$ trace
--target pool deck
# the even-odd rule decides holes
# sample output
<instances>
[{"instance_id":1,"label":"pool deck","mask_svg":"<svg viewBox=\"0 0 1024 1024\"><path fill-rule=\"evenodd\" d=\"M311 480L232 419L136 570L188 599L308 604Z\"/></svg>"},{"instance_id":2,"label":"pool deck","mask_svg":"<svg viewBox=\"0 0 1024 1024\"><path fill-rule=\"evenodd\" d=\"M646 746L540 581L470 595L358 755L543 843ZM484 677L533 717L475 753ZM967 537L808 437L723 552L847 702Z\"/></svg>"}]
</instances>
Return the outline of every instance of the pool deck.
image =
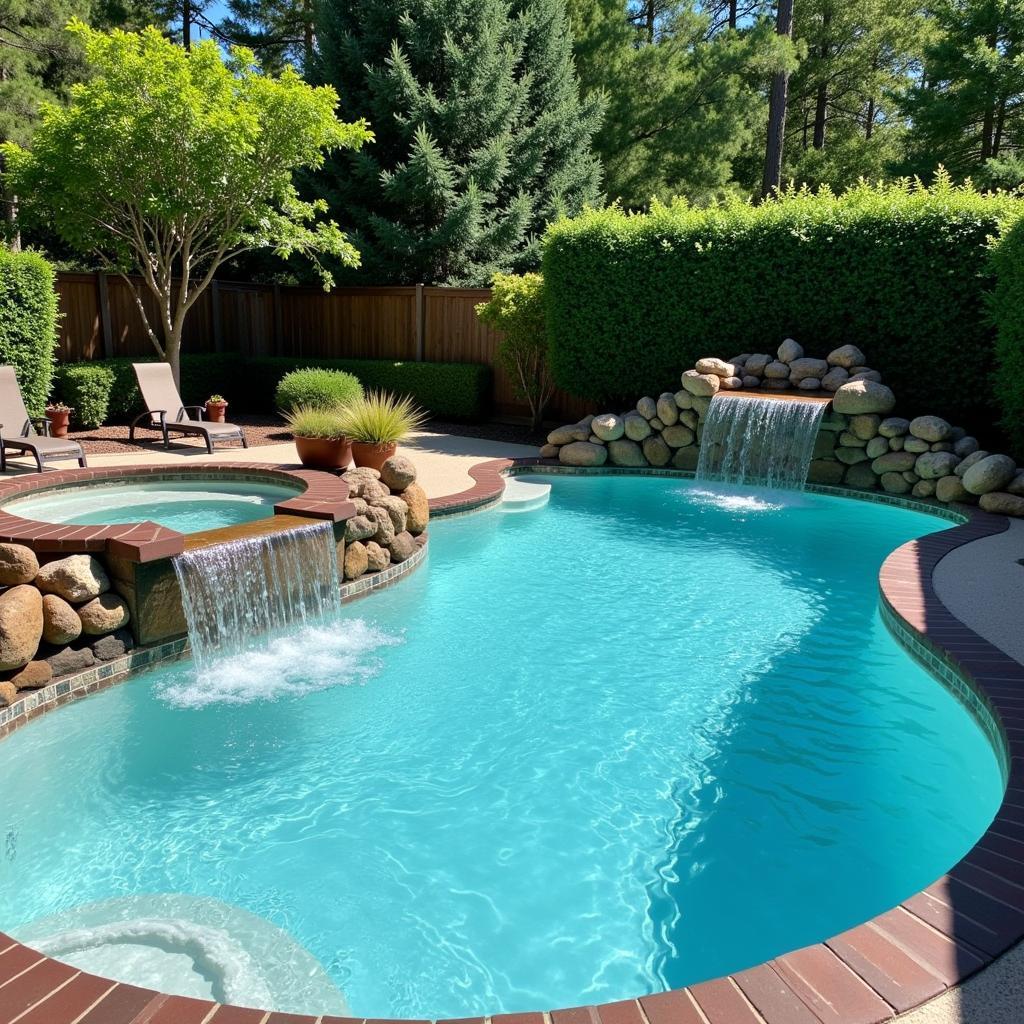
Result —
<instances>
[{"instance_id":1,"label":"pool deck","mask_svg":"<svg viewBox=\"0 0 1024 1024\"><path fill-rule=\"evenodd\" d=\"M874 1024L895 1018L915 1024L1018 1024L1024 1017L1024 854L1024 672L1021 630L1024 596L1024 524L968 509L969 522L915 540L893 551L879 572L882 611L897 637L949 687L1001 736L1008 761L1008 790L995 820L973 849L946 874L893 909L845 933L733 975L670 992L607 1004L544 1012L501 1014L486 1018L493 1024ZM101 979L48 959L0 934L0 1024L355 1024L347 1020L251 1010L170 996ZM436 510L451 513L489 503L500 497L503 473L516 468L558 471L557 465L541 465L530 448L468 438L423 434L406 447ZM147 464L225 462L227 451L214 454L155 451ZM240 451L236 461L288 462L288 444ZM97 468L140 463L136 456L110 455L90 460Z\"/></svg>"}]
</instances>

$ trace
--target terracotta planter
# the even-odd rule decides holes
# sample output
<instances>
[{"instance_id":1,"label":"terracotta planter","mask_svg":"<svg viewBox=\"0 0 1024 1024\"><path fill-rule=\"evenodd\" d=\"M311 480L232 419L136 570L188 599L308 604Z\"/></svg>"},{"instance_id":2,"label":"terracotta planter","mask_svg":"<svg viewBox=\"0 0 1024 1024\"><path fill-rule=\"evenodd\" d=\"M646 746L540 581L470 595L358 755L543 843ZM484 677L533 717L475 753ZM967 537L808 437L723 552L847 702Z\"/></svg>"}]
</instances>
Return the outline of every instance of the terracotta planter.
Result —
<instances>
[{"instance_id":1,"label":"terracotta planter","mask_svg":"<svg viewBox=\"0 0 1024 1024\"><path fill-rule=\"evenodd\" d=\"M352 441L351 445L353 459L357 467L369 467L379 471L386 460L396 453L397 447L397 442L380 445L371 443Z\"/></svg>"},{"instance_id":2,"label":"terracotta planter","mask_svg":"<svg viewBox=\"0 0 1024 1024\"><path fill-rule=\"evenodd\" d=\"M348 438L328 439L293 436L301 464L308 468L331 469L346 468L352 460L352 443Z\"/></svg>"},{"instance_id":3,"label":"terracotta planter","mask_svg":"<svg viewBox=\"0 0 1024 1024\"><path fill-rule=\"evenodd\" d=\"M226 416L227 402L207 402L205 407L207 420L214 423L221 423L225 422Z\"/></svg>"},{"instance_id":4,"label":"terracotta planter","mask_svg":"<svg viewBox=\"0 0 1024 1024\"><path fill-rule=\"evenodd\" d=\"M46 416L50 423L50 436L57 438L65 438L68 434L70 414L71 410L55 410L47 409Z\"/></svg>"}]
</instances>

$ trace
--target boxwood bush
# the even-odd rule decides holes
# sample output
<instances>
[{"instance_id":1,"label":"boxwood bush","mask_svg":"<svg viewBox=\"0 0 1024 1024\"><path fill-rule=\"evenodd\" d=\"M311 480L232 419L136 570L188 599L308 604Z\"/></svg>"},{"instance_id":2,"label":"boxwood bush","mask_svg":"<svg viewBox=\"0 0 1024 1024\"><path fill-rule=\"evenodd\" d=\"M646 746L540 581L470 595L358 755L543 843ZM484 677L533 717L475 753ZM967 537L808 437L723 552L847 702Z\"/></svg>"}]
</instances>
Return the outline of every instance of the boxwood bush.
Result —
<instances>
[{"instance_id":1,"label":"boxwood bush","mask_svg":"<svg viewBox=\"0 0 1024 1024\"><path fill-rule=\"evenodd\" d=\"M543 260L552 369L557 385L574 395L607 403L678 388L678 374L700 356L772 351L789 335L817 357L846 342L856 343L897 394L902 414L937 413L976 429L991 421L991 379L995 334L985 310L985 294L994 284L990 239L1017 217L1022 201L1004 194L985 196L940 179L930 188L904 183L876 187L863 184L842 195L794 193L756 207L736 200L704 210L681 204L654 207L649 215L629 215L613 207L554 224L546 238Z\"/></svg>"},{"instance_id":2,"label":"boxwood bush","mask_svg":"<svg viewBox=\"0 0 1024 1024\"><path fill-rule=\"evenodd\" d=\"M53 269L43 257L32 251L14 253L0 246L0 364L14 366L28 413L33 416L42 416L50 394L57 337L57 299L55 291ZM8 424L7 429L17 433L21 425Z\"/></svg>"},{"instance_id":3,"label":"boxwood bush","mask_svg":"<svg viewBox=\"0 0 1024 1024\"><path fill-rule=\"evenodd\" d=\"M325 409L348 405L363 395L363 389L358 379L353 374L339 370L319 368L305 368L291 371L281 378L276 387L275 399L277 408L283 413L287 413L301 406Z\"/></svg>"}]
</instances>

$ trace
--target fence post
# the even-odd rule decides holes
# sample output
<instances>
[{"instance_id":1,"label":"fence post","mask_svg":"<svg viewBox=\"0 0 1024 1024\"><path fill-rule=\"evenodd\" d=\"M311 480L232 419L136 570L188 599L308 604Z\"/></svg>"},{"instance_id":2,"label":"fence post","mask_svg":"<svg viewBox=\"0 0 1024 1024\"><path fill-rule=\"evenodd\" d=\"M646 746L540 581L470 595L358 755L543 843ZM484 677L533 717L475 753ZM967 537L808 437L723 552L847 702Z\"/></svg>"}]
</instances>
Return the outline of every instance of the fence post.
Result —
<instances>
[{"instance_id":1,"label":"fence post","mask_svg":"<svg viewBox=\"0 0 1024 1024\"><path fill-rule=\"evenodd\" d=\"M281 289L279 284L273 284L273 349L272 354L278 356L282 354L283 344L283 313L281 299Z\"/></svg>"},{"instance_id":2,"label":"fence post","mask_svg":"<svg viewBox=\"0 0 1024 1024\"><path fill-rule=\"evenodd\" d=\"M112 329L107 280L106 274L102 271L98 271L96 275L98 299L98 306L104 358L109 359L114 356Z\"/></svg>"},{"instance_id":3,"label":"fence post","mask_svg":"<svg viewBox=\"0 0 1024 1024\"><path fill-rule=\"evenodd\" d=\"M424 296L424 287L422 283L418 283L415 288L416 342L415 361L422 362L424 357L424 341L425 319Z\"/></svg>"},{"instance_id":4,"label":"fence post","mask_svg":"<svg viewBox=\"0 0 1024 1024\"><path fill-rule=\"evenodd\" d=\"M219 353L223 351L223 344L219 282L215 279L211 282L210 289L211 317L214 350Z\"/></svg>"}]
</instances>

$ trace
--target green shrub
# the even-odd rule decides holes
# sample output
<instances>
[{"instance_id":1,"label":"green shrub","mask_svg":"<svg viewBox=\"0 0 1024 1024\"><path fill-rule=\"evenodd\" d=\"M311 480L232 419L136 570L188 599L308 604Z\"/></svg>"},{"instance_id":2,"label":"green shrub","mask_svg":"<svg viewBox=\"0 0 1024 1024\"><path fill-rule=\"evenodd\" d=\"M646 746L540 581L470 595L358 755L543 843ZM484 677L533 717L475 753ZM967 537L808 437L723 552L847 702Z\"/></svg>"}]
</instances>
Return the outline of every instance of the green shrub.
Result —
<instances>
[{"instance_id":1,"label":"green shrub","mask_svg":"<svg viewBox=\"0 0 1024 1024\"><path fill-rule=\"evenodd\" d=\"M135 362L154 361L148 358L119 358L110 360L62 364L57 367L54 380L55 395L74 409L73 420L76 426L92 429L106 423L122 423L141 413L143 405L132 366ZM240 373L240 356L232 354L194 354L181 356L181 399L187 404L203 404L212 391L220 391L231 404L239 393L242 377Z\"/></svg>"},{"instance_id":2,"label":"green shrub","mask_svg":"<svg viewBox=\"0 0 1024 1024\"><path fill-rule=\"evenodd\" d=\"M1006 195L984 196L941 179L931 188L907 185L859 186L842 195L794 193L756 207L735 201L708 209L655 206L649 215L627 215L614 208L555 223L547 235L543 263L553 376L557 385L577 396L607 403L678 388L679 374L701 356L774 351L785 336L793 336L815 357L849 341L858 345L896 393L901 414L936 413L977 430L990 420L990 376L994 363L994 333L985 312L985 294L994 284L989 239L1017 216L1023 201Z\"/></svg>"},{"instance_id":3,"label":"green shrub","mask_svg":"<svg viewBox=\"0 0 1024 1024\"><path fill-rule=\"evenodd\" d=\"M300 359L277 357L250 359L245 366L245 386L243 390L246 412L268 412L273 409L277 384L286 373L302 367L315 367L346 371L356 376L366 389L386 390L398 395L408 395L420 406L435 416L470 421L483 419L490 409L491 373L489 366L473 363L427 363L363 360Z\"/></svg>"},{"instance_id":4,"label":"green shrub","mask_svg":"<svg viewBox=\"0 0 1024 1024\"><path fill-rule=\"evenodd\" d=\"M33 416L42 416L50 393L57 340L57 300L52 266L36 252L12 252L0 247L0 364L14 367L28 413Z\"/></svg>"},{"instance_id":5,"label":"green shrub","mask_svg":"<svg viewBox=\"0 0 1024 1024\"><path fill-rule=\"evenodd\" d=\"M275 398L277 408L285 414L299 407L326 409L348 405L363 395L362 387L357 377L343 371L318 368L308 368L289 371L277 384Z\"/></svg>"},{"instance_id":6,"label":"green shrub","mask_svg":"<svg viewBox=\"0 0 1024 1024\"><path fill-rule=\"evenodd\" d=\"M996 372L993 382L995 394L1001 410L1001 425L1008 436L1018 457L1024 457L1024 220L1009 228L993 247L993 263L996 273L996 284L990 300L990 309L996 329Z\"/></svg>"}]
</instances>

